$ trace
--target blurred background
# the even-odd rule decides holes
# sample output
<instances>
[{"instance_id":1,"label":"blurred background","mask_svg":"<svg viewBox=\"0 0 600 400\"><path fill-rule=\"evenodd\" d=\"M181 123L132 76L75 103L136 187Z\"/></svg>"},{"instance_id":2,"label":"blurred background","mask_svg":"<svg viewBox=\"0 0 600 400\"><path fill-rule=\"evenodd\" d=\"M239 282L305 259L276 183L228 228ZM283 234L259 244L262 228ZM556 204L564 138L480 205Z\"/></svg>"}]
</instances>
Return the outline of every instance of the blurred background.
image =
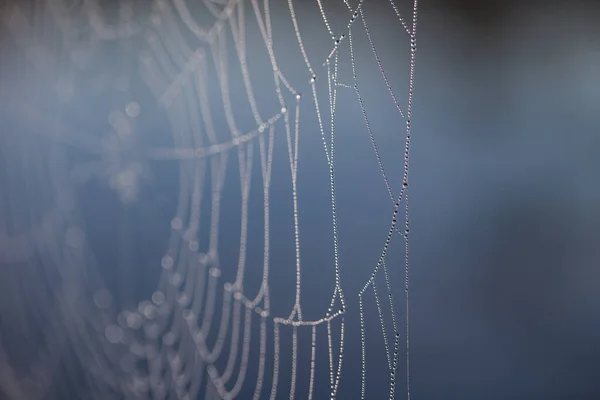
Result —
<instances>
[{"instance_id":1,"label":"blurred background","mask_svg":"<svg viewBox=\"0 0 600 400\"><path fill-rule=\"evenodd\" d=\"M412 399L600 399L600 271L600 187L596 182L600 165L600 3L593 1L512 1L427 0L419 1L409 196L410 206L410 370ZM137 59L146 39L113 40L92 56L86 56L87 36L82 37L80 56L44 58L61 47L49 38L43 50L19 33L25 22L40 23L34 7L21 3L24 21L14 16L11 1L2 3L0 79L0 398L84 399L98 389L83 378L81 348L61 331L84 332L87 324L77 313L97 311L78 304L99 301L91 295L106 287L117 309L132 307L153 295L176 207L180 161L149 160L145 148L174 146L166 114L138 75ZM386 188L354 90L339 86L335 130L335 157L341 279L347 302L344 357L338 399L360 399L361 356L358 294L378 262L389 227L393 205ZM299 144L298 185L304 319L319 319L325 312L334 287L332 226L328 170L314 104L310 96L309 75L296 40L287 4L272 1L274 49L281 69L303 93ZM369 122L395 196L403 179L404 123L386 87L363 26L357 23L352 28L358 82ZM271 287L272 315L287 316L294 304L295 264L290 168L283 132L275 141L271 201ZM362 9L385 74L404 108L407 102L410 41L389 2L365 1ZM240 211L240 180L236 157L231 157L221 207L220 258L225 277L234 277L239 249ZM375 298L369 290L365 296L367 399L388 398L389 375ZM277 104L269 58L250 6L246 4L248 62L259 106L267 116ZM262 184L258 152L256 148L250 199L247 288L257 289L262 271ZM294 2L307 55L315 66L321 65L333 47L316 2ZM140 107L133 141L124 145L118 161L101 156L104 137L110 129L109 114L135 101ZM254 128L232 40L229 44L233 111L243 132ZM404 246L400 238L394 238L388 259L399 324L404 324ZM329 398L325 327L320 332L314 399ZM304 369L298 371L297 398L306 398L311 332L299 330L299 352ZM342 2L322 1L332 25L341 34L351 15ZM209 72L216 129L228 133L215 70ZM340 47L339 82L353 85L347 39ZM401 346L396 398L406 397L405 348ZM289 396L289 356L282 356L280 396ZM320 103L328 120L326 70L318 69ZM398 6L409 22L413 4L398 0ZM124 171L134 175L125 186L114 182ZM282 334L282 349L291 342L289 329ZM31 362L42 356L43 372ZM77 321L65 329L59 325L71 318ZM238 397L252 399L252 389Z\"/></svg>"}]
</instances>

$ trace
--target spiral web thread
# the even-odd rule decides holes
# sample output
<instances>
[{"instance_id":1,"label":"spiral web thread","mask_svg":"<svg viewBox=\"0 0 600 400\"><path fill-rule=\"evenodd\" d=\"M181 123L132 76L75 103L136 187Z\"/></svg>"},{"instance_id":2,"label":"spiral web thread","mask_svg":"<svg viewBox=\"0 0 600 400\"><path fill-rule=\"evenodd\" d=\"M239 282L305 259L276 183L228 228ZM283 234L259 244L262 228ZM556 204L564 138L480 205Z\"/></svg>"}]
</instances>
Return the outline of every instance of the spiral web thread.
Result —
<instances>
[{"instance_id":1,"label":"spiral web thread","mask_svg":"<svg viewBox=\"0 0 600 400\"><path fill-rule=\"evenodd\" d=\"M145 158L180 162L178 202L156 292L134 310L115 312L106 289L96 290L93 296L95 306L74 306L69 299L90 288L76 271L87 262L83 245L85 234L78 225L72 202L64 199L42 217L40 226L20 235L0 233L3 263L26 263L33 270L33 253L52 258L63 288L70 288L42 313L54 323L45 335L46 347L24 379L3 373L2 389L13 398L41 398L50 386L52 363L68 337L79 360L93 359L97 365L84 373L97 398L117 393L128 398L232 399L250 384L253 399L295 398L299 368L309 368L308 398L315 398L317 343L324 339L328 346L330 398L336 398L343 368L345 314L348 310L341 283L335 184L335 127L338 90L354 89L379 167L394 208L390 228L380 258L359 295L362 360L361 398L366 398L366 335L364 299L369 289L373 290L387 356L390 400L395 398L401 338L406 342L406 373L407 395L410 399L408 294L409 284L408 243L408 176L416 42L417 0L413 5L412 20L406 20L393 0L390 4L411 43L408 103L404 110L388 79L369 29L364 0L352 4L344 0L348 21L343 32L335 33L324 2L317 0L321 16L333 42L331 50L322 62L313 65L307 54L293 0L287 0L288 13L309 79L296 88L279 66L273 39L272 16L269 0L204 0L202 9L213 17L209 25L200 24L186 0L153 0L146 25L135 23L136 1L120 2L118 23L108 23L99 2L89 1L47 0L32 8L9 3L3 22L40 74L48 74L51 48L36 44L50 34L60 38L54 45L64 50L78 47L80 70L94 61L90 54L107 41L125 41L141 35L146 43L139 55L139 73L161 107L167 112L174 148L153 147L143 154L133 152L139 105L132 101L124 110L112 112L109 118L113 130L101 139L56 123L52 129L39 128L58 142L101 155L102 161L77 169L85 176L99 165L102 173L124 202L135 200ZM301 305L301 271L298 190L298 144L301 128L300 112L307 99L312 101L329 170L335 282L328 309L320 319L304 320ZM296 282L294 306L287 316L272 316L269 287L270 251L270 189L275 139L285 134L292 187ZM396 198L388 180L359 87L352 30L354 24L363 24L374 59L400 116L405 122L405 145L402 186ZM222 195L230 156L238 159L241 193L241 217L239 258L234 281L222 283L219 237ZM262 180L264 221L264 258L261 284L256 294L245 291L249 203L253 164L259 162ZM250 7L269 57L278 108L265 113L259 107L247 61L246 7ZM405 242L405 289L406 319L404 336L397 321L386 257L394 233ZM232 63L241 70L245 94L256 126L243 130L236 119L228 71ZM28 164L52 179L48 191L69 197L69 183L61 180L67 169L55 171L61 148L58 144L38 158L47 160ZM215 69L228 134L224 137L216 129L208 91L211 66ZM290 391L284 394L277 387L282 378L279 359L283 351L291 352ZM390 336L375 275L383 270L393 329ZM341 49L349 52L353 81L348 85L337 80ZM310 366L300 365L298 353L299 340L310 337ZM207 249L200 249L199 233L205 219L209 221ZM329 121L317 88L327 84ZM291 349L281 349L280 341L283 334L292 336ZM228 60L228 38L233 39L237 59ZM2 221L6 233L11 225L31 225L31 221ZM210 217L201 213L203 201L210 202ZM253 343L258 342L258 357L248 357ZM255 363L256 376L248 377L249 363ZM399 221L401 202L404 206L404 229ZM340 324L339 335L332 334L333 322ZM253 325L259 323L258 338L252 336ZM195 38L198 47L189 47L189 35ZM1 347L0 362L7 360ZM136 155L124 160L124 153Z\"/></svg>"}]
</instances>

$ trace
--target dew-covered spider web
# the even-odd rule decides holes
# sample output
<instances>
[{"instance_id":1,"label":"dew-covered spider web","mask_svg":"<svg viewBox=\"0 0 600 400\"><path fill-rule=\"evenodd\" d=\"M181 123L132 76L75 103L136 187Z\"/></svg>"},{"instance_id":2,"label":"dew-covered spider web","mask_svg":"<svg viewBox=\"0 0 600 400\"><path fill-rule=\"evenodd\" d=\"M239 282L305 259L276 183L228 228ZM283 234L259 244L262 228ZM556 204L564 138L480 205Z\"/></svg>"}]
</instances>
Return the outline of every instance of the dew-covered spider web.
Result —
<instances>
[{"instance_id":1,"label":"dew-covered spider web","mask_svg":"<svg viewBox=\"0 0 600 400\"><path fill-rule=\"evenodd\" d=\"M2 1L2 56L0 166L0 257L2 280L0 308L0 394L11 399L80 398L185 399L410 398L408 178L416 46L417 1L373 1L165 0L105 2L97 0ZM358 268L345 256L341 229L354 229L340 221L337 210L347 198L336 193L338 136L348 134L342 102L353 104L363 123L352 127L371 144L369 163L377 165L380 190L388 197L388 208L369 211L387 216L389 230L381 233L379 253L368 269ZM324 221L328 239L320 259L305 257L303 213ZM374 122L371 80L378 80L386 88L375 95L396 109L395 124L382 132ZM124 209L140 211L142 231L164 231L140 245L125 213L113 217ZM387 47L372 34L381 12L395 15L395 27L386 27ZM383 157L377 141L383 134L395 137L393 157ZM344 281L351 277L365 281L358 292L347 293ZM301 171L318 167L321 180L307 181ZM117 200L95 195L92 188L103 187ZM384 351L385 358L370 358L370 347ZM103 239L92 233L94 224L105 227ZM320 143L305 152L302 140ZM396 59L404 65L387 67L385 62ZM347 361L351 352L358 354L357 363ZM391 47L398 54L384 56ZM170 213L167 221L155 216Z\"/></svg>"}]
</instances>

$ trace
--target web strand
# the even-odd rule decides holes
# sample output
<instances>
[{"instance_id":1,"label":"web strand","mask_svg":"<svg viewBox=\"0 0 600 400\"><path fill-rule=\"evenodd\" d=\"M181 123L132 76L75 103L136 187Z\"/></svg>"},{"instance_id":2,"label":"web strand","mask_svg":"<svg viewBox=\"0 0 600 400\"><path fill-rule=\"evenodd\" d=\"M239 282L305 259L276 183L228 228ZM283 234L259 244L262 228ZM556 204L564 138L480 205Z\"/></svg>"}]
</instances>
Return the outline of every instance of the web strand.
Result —
<instances>
[{"instance_id":1,"label":"web strand","mask_svg":"<svg viewBox=\"0 0 600 400\"><path fill-rule=\"evenodd\" d=\"M99 399L118 394L128 398L194 399L198 397L229 399L252 395L254 399L296 398L308 391L308 399L323 397L317 390L319 379L317 342L328 349L328 396L333 400L339 396L343 371L347 371L346 316L349 311L341 278L356 270L346 266L341 231L347 225L340 216L336 178L339 142L344 138L339 88L353 88L371 145L393 207L391 223L379 259L359 294L361 350L361 399L368 398L367 377L367 356L366 295L369 288L374 295L389 374L389 399L395 399L401 336L388 255L395 232L404 241L406 373L407 396L410 400L409 239L408 179L414 88L417 15L418 1L413 2L412 28L393 0L390 4L404 33L410 37L409 92L405 109L390 83L361 0L355 6L344 0L347 13L340 26L324 2L317 0L314 5L332 42L320 59L310 59L312 44L302 38L309 26L299 19L296 0L287 0L287 16L306 77L297 79L290 70L281 70L286 57L275 36L273 18L280 17L268 0L250 0L251 11L244 0L154 0L146 5L145 21L138 21L138 1L121 1L115 18L95 0L68 3L61 0L49 0L31 9L15 4L0 23L6 25L42 78L52 81L55 71L77 59L78 66L61 75L83 75L113 42L132 52L139 41L139 78L146 85L167 121L170 144L142 146L138 124L141 107L127 83L119 83L129 102L110 111L110 133L94 136L56 121L51 129L39 129L32 120L30 126L58 143L87 152L91 159L75 169L84 179L105 179L123 202L135 203L146 162L168 161L178 166L178 190L167 242L160 262L160 276L152 298L118 311L108 290L96 290L80 310L69 302L88 289L79 273L68 279L70 267L85 265L83 244L69 211L57 201L25 234L9 234L0 220L0 262L32 263L37 253L49 254L59 271L67 289L54 310L49 306L43 310L63 323L75 308L81 317L63 329L54 322L44 334L49 346L28 376L38 382L40 396L51 387L51 375L36 372L53 370L52 361L70 340L78 357L98 363L88 379ZM310 156L327 162L333 263L318 267L334 273L331 299L317 316L303 311L301 301L307 294L303 251L307 238L300 235L305 198L298 183L302 168L300 140L312 134L305 117L315 117L322 150ZM374 60L405 129L402 186L397 196L391 188L369 112L356 67L357 48L353 40L359 18L368 41L366 54ZM272 206L281 200L270 190L279 139L287 155L290 209L293 226L293 264L280 267L295 276L293 306L282 314L271 309ZM253 59L261 55L249 46L252 26L258 29L259 44L273 76L272 88L256 84ZM222 243L230 208L227 189L232 181L241 192L234 211L239 214L240 231ZM252 259L254 229L261 221L252 219L255 193L262 193L262 267ZM8 393L23 397L22 385L8 369ZM65 171L52 171L50 192L69 186L58 177ZM351 86L339 81L348 55L352 74ZM235 111L240 102L248 106L252 117L248 123ZM237 260L232 267L226 253L235 243ZM376 275L383 268L385 288L376 285ZM260 282L258 289L247 289L255 275ZM269 109L258 100L264 96L273 99ZM310 346L310 363L302 355L303 347ZM389 312L384 311L383 291L388 295ZM57 236L64 237L69 251L63 250ZM241 85L236 85L233 69L241 75ZM70 46L78 46L79 54L70 54ZM400 205L404 204L404 221L400 221ZM237 163L238 171L229 171L231 162ZM121 75L127 75L126 67L119 66ZM0 342L0 359L6 357ZM251 177L260 168L260 177Z\"/></svg>"}]
</instances>

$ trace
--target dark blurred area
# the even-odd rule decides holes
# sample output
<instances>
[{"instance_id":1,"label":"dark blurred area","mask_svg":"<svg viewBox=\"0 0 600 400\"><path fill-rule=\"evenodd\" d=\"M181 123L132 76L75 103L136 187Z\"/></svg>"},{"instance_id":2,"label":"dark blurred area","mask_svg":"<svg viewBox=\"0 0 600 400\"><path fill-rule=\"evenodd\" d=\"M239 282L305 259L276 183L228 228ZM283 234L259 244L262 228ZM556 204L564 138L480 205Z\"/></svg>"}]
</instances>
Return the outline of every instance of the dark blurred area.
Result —
<instances>
[{"instance_id":1,"label":"dark blurred area","mask_svg":"<svg viewBox=\"0 0 600 400\"><path fill-rule=\"evenodd\" d=\"M600 1L510 1L420 0L410 180L410 397L417 400L450 399L594 400L600 398L600 190L597 179L600 168ZM114 390L96 383L106 365L89 356L98 346L88 334L100 329L81 315L96 312L93 295L106 286L117 309L131 307L153 295L178 196L178 161L145 160L145 149L172 146L167 118L137 74L136 64L144 38L110 41L98 55L84 61L57 56L48 77L33 62L43 51L15 38L19 23L10 12L13 2L0 0L0 383L0 399L119 398ZM336 146L336 179L342 285L347 296L345 351L338 399L360 399L361 359L358 294L377 262L387 233L392 208L353 89L340 88ZM299 197L305 314L311 319L321 316L333 284L330 209L327 169L313 103L307 102L302 114L299 165ZM362 27L353 28L358 75L366 108L393 190L402 183L403 123L386 88ZM277 315L288 313L293 301L293 223L290 211L290 172L283 138L275 148L272 194L273 268L270 285ZM365 2L363 8L389 80L404 105L408 82L408 39L388 2ZM367 399L387 398L389 378L375 301L370 291L366 299L367 345ZM307 76L286 5L272 0L274 41L282 69L308 93ZM141 107L134 139L118 161L103 159L101 148L111 110L130 104L134 97ZM232 161L224 192L221 242L224 264L234 265L239 250L240 188L236 161ZM295 6L309 57L318 65L332 48L316 2L297 1ZM248 23L249 60L259 103L275 104L270 65L255 24ZM404 322L404 252L399 238L388 258L400 322ZM240 110L241 125L253 123L240 77L234 77L230 86ZM334 23L343 26L349 15L342 2L323 1ZM257 227L250 241L252 266L262 263L262 227ZM316 368L325 377L316 385L315 400L329 397L327 365ZM260 165L253 170L253 205L262 207ZM406 397L404 353L402 349L396 398ZM350 57L340 56L340 82L351 84ZM135 173L136 187L113 184L124 173ZM301 335L300 353L310 352L310 333ZM289 394L289 378L282 366L282 397ZM226 131L224 111L216 110L215 124ZM142 21L152 7L133 2ZM82 358L98 366L94 374L81 367ZM43 17L21 2L30 21ZM397 1L404 15L411 15L411 2ZM298 386L306 386L308 371L301 371ZM83 34L80 45L83 50L93 42ZM262 215L250 216L250 224L262 224ZM116 3L106 3L106 9L118 13ZM49 54L61 46L49 40ZM100 317L99 327L116 315ZM296 397L306 398L307 388L301 388ZM326 105L325 83L321 100Z\"/></svg>"}]
</instances>

